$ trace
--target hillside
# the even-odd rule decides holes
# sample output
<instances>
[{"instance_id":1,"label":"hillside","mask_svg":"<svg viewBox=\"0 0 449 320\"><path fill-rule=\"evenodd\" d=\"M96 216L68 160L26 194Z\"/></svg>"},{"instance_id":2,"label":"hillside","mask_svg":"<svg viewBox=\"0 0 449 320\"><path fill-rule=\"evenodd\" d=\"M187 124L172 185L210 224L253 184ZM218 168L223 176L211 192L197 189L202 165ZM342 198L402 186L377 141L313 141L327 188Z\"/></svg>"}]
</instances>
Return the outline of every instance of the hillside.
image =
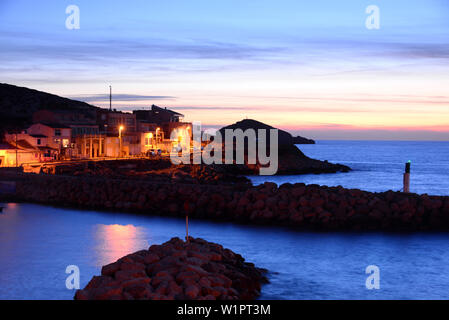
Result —
<instances>
[{"instance_id":1,"label":"hillside","mask_svg":"<svg viewBox=\"0 0 449 320\"><path fill-rule=\"evenodd\" d=\"M4 83L0 83L0 133L2 137L5 130L11 130L20 129L30 124L31 124L33 112L44 109L52 110L57 109L80 110L80 111L96 109L98 107L79 101L73 100L44 92L23 87L20 87Z\"/></svg>"}]
</instances>

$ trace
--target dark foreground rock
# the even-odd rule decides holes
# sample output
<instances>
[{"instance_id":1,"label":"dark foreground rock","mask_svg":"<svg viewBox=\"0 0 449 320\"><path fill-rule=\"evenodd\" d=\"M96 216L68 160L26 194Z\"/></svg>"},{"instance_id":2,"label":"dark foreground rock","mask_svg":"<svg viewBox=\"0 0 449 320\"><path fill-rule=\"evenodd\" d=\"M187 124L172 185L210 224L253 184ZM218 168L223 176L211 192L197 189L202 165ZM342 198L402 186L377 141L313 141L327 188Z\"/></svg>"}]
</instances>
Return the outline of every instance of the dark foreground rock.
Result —
<instances>
[{"instance_id":1,"label":"dark foreground rock","mask_svg":"<svg viewBox=\"0 0 449 320\"><path fill-rule=\"evenodd\" d=\"M84 289L77 291L74 298L78 300L202 300L250 300L259 297L262 284L268 282L265 276L266 270L254 267L254 264L245 262L242 256L224 248L220 245L200 239L189 238L189 244L178 238L174 238L161 245L153 245L147 250L142 250L128 255L119 259L115 262L102 267L101 276L94 276Z\"/></svg>"}]
</instances>

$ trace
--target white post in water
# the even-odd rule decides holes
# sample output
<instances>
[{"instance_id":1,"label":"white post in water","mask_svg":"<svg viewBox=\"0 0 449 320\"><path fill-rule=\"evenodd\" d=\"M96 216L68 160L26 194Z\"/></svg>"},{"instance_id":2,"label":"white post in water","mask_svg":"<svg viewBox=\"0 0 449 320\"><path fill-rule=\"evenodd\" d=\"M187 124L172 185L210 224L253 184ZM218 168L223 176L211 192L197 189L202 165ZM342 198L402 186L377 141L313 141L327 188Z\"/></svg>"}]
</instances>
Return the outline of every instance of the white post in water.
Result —
<instances>
[{"instance_id":1,"label":"white post in water","mask_svg":"<svg viewBox=\"0 0 449 320\"><path fill-rule=\"evenodd\" d=\"M409 193L410 191L410 170L411 162L410 160L406 163L405 172L403 178L403 192L405 193Z\"/></svg>"}]
</instances>

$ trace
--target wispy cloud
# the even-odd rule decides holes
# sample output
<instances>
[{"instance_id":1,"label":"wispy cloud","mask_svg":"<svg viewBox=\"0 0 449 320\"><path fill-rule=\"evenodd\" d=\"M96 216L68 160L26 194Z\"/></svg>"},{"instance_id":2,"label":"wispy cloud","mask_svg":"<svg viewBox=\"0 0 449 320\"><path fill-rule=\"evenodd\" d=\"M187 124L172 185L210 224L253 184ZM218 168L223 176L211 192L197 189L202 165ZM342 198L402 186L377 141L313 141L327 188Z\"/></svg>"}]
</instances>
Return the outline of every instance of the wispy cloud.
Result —
<instances>
[{"instance_id":1,"label":"wispy cloud","mask_svg":"<svg viewBox=\"0 0 449 320\"><path fill-rule=\"evenodd\" d=\"M153 95L146 95L124 94L113 94L113 101L128 102L138 101L159 100L175 100L176 98L175 96ZM105 94L93 94L91 95L80 95L68 96L71 98L87 102L104 102L109 101L109 95Z\"/></svg>"}]
</instances>

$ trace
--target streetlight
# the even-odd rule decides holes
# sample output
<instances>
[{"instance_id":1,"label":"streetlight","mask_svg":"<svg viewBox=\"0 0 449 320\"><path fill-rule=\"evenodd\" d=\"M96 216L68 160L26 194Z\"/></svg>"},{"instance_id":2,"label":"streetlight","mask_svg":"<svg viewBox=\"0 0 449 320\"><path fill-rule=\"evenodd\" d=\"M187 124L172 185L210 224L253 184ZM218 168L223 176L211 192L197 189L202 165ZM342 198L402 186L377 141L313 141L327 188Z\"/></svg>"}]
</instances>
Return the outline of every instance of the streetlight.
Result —
<instances>
[{"instance_id":1,"label":"streetlight","mask_svg":"<svg viewBox=\"0 0 449 320\"><path fill-rule=\"evenodd\" d=\"M158 143L159 133L158 133L160 130L159 126L156 130L156 138L155 136L156 140L156 145Z\"/></svg>"},{"instance_id":2,"label":"streetlight","mask_svg":"<svg viewBox=\"0 0 449 320\"><path fill-rule=\"evenodd\" d=\"M153 147L153 133L150 132L148 135L148 146Z\"/></svg>"},{"instance_id":3,"label":"streetlight","mask_svg":"<svg viewBox=\"0 0 449 320\"><path fill-rule=\"evenodd\" d=\"M122 125L120 125L119 130L119 157L123 156L122 155L122 130L124 130L124 126Z\"/></svg>"}]
</instances>

